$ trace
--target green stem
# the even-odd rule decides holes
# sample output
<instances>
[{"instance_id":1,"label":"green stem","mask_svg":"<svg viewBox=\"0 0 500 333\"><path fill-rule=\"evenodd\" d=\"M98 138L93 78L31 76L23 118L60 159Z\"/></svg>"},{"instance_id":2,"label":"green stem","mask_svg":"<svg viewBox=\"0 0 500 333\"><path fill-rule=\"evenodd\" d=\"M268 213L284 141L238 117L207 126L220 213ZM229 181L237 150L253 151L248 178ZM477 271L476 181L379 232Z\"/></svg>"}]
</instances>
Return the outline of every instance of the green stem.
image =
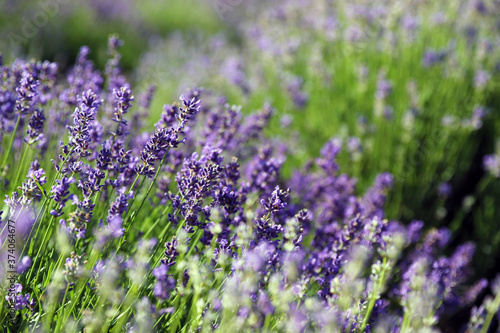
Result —
<instances>
[{"instance_id":1,"label":"green stem","mask_svg":"<svg viewBox=\"0 0 500 333\"><path fill-rule=\"evenodd\" d=\"M4 162L3 160L2 169L3 169L7 163L13 143L14 140L20 123L21 118L21 114L19 114L13 131L10 142L9 143L7 151L5 153Z\"/></svg>"},{"instance_id":2,"label":"green stem","mask_svg":"<svg viewBox=\"0 0 500 333\"><path fill-rule=\"evenodd\" d=\"M387 258L385 256L383 259L381 276L377 282L374 286L367 310L362 323L360 330L360 332L364 332L367 325L376 301L379 297L380 292L383 287L385 283L385 278Z\"/></svg>"},{"instance_id":3,"label":"green stem","mask_svg":"<svg viewBox=\"0 0 500 333\"><path fill-rule=\"evenodd\" d=\"M495 299L494 299L491 307L489 307L487 315L484 323L481 329L480 333L487 333L491 324L493 318L500 306L500 293L498 293L495 297Z\"/></svg>"},{"instance_id":4,"label":"green stem","mask_svg":"<svg viewBox=\"0 0 500 333\"><path fill-rule=\"evenodd\" d=\"M188 257L194 249L196 244L197 244L203 233L204 232L200 230L202 229L198 229L196 232L196 235L192 241L190 245L190 248L187 254Z\"/></svg>"},{"instance_id":5,"label":"green stem","mask_svg":"<svg viewBox=\"0 0 500 333\"><path fill-rule=\"evenodd\" d=\"M152 182L150 184L147 190L146 194L143 199L139 207L136 212L136 213L131 221L131 223L133 222L141 209L143 205L147 199L155 183L160 171L163 164L169 151L169 147L165 152L161 161L160 164L159 164Z\"/></svg>"},{"instance_id":6,"label":"green stem","mask_svg":"<svg viewBox=\"0 0 500 333\"><path fill-rule=\"evenodd\" d=\"M35 225L37 222L39 217L45 215L45 211L46 211L49 198L47 195L44 200L41 208L37 215L36 214L35 220L33 224L33 227L31 228L25 243L24 244L23 249L21 252L21 258L25 251L30 239ZM35 239L38 234L39 228L40 228L40 224L39 222L36 228L35 237Z\"/></svg>"},{"instance_id":7,"label":"green stem","mask_svg":"<svg viewBox=\"0 0 500 333\"><path fill-rule=\"evenodd\" d=\"M146 179L146 177L143 177L143 178L137 189L136 193L139 193L142 188L143 185ZM137 197L138 196L134 195L131 202L130 201L129 207L132 207ZM123 218L124 220L127 217L130 210L127 210L124 215ZM130 191L129 192L130 194Z\"/></svg>"},{"instance_id":8,"label":"green stem","mask_svg":"<svg viewBox=\"0 0 500 333\"><path fill-rule=\"evenodd\" d=\"M24 166L25 159L30 146L28 144L24 150L23 149L22 157L20 163L18 167L17 175L16 176L14 184L13 182L13 184L15 189L16 184L18 184L19 179L20 179L22 171L23 170L25 169Z\"/></svg>"},{"instance_id":9,"label":"green stem","mask_svg":"<svg viewBox=\"0 0 500 333\"><path fill-rule=\"evenodd\" d=\"M487 187L493 178L491 175L487 174L482 177L482 178L477 185L473 197L475 202L479 202L483 197L485 195L485 191ZM455 215L451 223L449 228L454 234L461 226L465 216L469 211L465 211L463 205L462 205L459 210Z\"/></svg>"},{"instance_id":10,"label":"green stem","mask_svg":"<svg viewBox=\"0 0 500 333\"><path fill-rule=\"evenodd\" d=\"M44 248L45 241L47 237L47 235L52 226L52 224L55 218L53 215L51 219L49 222L48 228L47 228L42 240L41 246L40 246L36 256L32 256L32 255L29 257L33 258L33 263L31 267L29 275L27 280L29 281L31 277L33 270L36 266L36 264L40 255L41 250ZM37 273L37 278L40 271L39 269Z\"/></svg>"},{"instance_id":11,"label":"green stem","mask_svg":"<svg viewBox=\"0 0 500 333\"><path fill-rule=\"evenodd\" d=\"M38 234L41 224L42 223L37 223L38 222L42 220L47 210L47 206L49 201L49 197L50 196L46 195L41 209L35 218L35 220L27 238L26 237L27 240L23 247L22 254L25 252L26 247L29 242L31 235L35 225L36 224L36 225L35 239ZM60 174L66 163L68 158L74 150L75 146L73 146L68 152L65 157L51 184L49 188L49 191L56 182Z\"/></svg>"},{"instance_id":12,"label":"green stem","mask_svg":"<svg viewBox=\"0 0 500 333\"><path fill-rule=\"evenodd\" d=\"M404 333L406 332L408 327L410 323L409 312L408 314L408 309L406 309L405 314L404 314L402 323L400 333Z\"/></svg>"},{"instance_id":13,"label":"green stem","mask_svg":"<svg viewBox=\"0 0 500 333\"><path fill-rule=\"evenodd\" d=\"M127 194L131 194L130 193L133 189L140 176L140 174L138 174L133 182L131 186L127 192Z\"/></svg>"}]
</instances>

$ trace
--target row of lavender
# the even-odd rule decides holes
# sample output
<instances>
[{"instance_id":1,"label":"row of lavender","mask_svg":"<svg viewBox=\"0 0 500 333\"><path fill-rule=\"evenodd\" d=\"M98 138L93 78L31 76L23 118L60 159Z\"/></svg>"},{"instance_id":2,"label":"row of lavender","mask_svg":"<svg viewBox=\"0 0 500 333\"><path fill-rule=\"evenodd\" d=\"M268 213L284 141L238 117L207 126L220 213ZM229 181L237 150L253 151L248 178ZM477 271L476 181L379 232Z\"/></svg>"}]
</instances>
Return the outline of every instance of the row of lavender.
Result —
<instances>
[{"instance_id":1,"label":"row of lavender","mask_svg":"<svg viewBox=\"0 0 500 333\"><path fill-rule=\"evenodd\" d=\"M341 149L339 139L329 140L319 155L287 181L281 173L288 147L278 140L263 133L275 110L269 105L248 116L211 91L191 90L181 97L180 102L166 105L153 129L145 125L155 88L144 90L137 101L119 67L119 40L111 37L109 47L110 57L103 76L88 59L89 48L82 48L74 67L63 81L55 63L18 60L1 66L2 192L7 194L2 215L2 282L9 277L8 255L15 253L17 277L13 288L3 283L0 316L5 331L175 332L181 330L222 331L262 330L267 331L411 331L417 329L435 330L461 311L471 309L470 321L460 329L487 331L500 305L499 281L491 281L492 297L486 297L482 306L472 306L488 285L487 280L468 281L474 246L471 242L457 247L449 256L445 255L451 235L447 229L424 230L421 220L406 226L384 219L383 205L394 178L388 173L380 174L371 188L360 196L356 195L356 180L342 173L335 160ZM9 307L15 308L15 317L9 317Z\"/></svg>"}]
</instances>

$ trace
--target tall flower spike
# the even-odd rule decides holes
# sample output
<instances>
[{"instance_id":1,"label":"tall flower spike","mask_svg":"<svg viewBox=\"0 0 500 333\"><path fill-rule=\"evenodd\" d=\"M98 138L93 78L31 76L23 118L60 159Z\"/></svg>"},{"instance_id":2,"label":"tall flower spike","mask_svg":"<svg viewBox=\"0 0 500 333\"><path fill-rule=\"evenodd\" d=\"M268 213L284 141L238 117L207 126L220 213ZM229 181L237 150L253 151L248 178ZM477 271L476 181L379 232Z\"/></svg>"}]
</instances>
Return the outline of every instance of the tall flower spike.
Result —
<instances>
[{"instance_id":1,"label":"tall flower spike","mask_svg":"<svg viewBox=\"0 0 500 333\"><path fill-rule=\"evenodd\" d=\"M189 120L193 118L199 112L200 108L201 101L195 96L190 99L187 99L183 94L180 98L183 104L183 106L181 110L180 117L181 123L184 124Z\"/></svg>"},{"instance_id":2,"label":"tall flower spike","mask_svg":"<svg viewBox=\"0 0 500 333\"><path fill-rule=\"evenodd\" d=\"M27 135L25 138L25 142L29 145L35 143L43 138L43 133L45 118L43 111L36 108L31 116L28 124L28 128L26 131Z\"/></svg>"},{"instance_id":3,"label":"tall flower spike","mask_svg":"<svg viewBox=\"0 0 500 333\"><path fill-rule=\"evenodd\" d=\"M129 206L128 201L134 197L134 193L132 192L126 194L124 190L120 191L117 198L113 203L112 201L110 208L108 212L108 222L112 221L113 219L117 217L121 217L121 215L127 211L128 207Z\"/></svg>"},{"instance_id":4,"label":"tall flower spike","mask_svg":"<svg viewBox=\"0 0 500 333\"><path fill-rule=\"evenodd\" d=\"M74 146L77 154L81 157L87 157L92 153L89 151L91 142L90 137L92 127L95 120L97 110L102 102L95 93L88 89L82 96L79 96L78 101L80 102L80 106L75 109L73 116L73 126L69 126L69 130L71 135L70 140L70 146Z\"/></svg>"},{"instance_id":5,"label":"tall flower spike","mask_svg":"<svg viewBox=\"0 0 500 333\"><path fill-rule=\"evenodd\" d=\"M166 265L168 267L175 265L176 261L175 262L176 257L180 254L177 251L177 242L175 237L174 235L171 242L167 242L165 245L164 257L161 260L162 264Z\"/></svg>"},{"instance_id":6,"label":"tall flower spike","mask_svg":"<svg viewBox=\"0 0 500 333\"><path fill-rule=\"evenodd\" d=\"M20 86L16 90L19 96L18 97L15 108L18 113L25 115L31 112L36 96L39 84L39 81L30 73L27 71L23 73L23 76L20 82Z\"/></svg>"},{"instance_id":7,"label":"tall flower spike","mask_svg":"<svg viewBox=\"0 0 500 333\"><path fill-rule=\"evenodd\" d=\"M115 96L115 104L113 116L112 120L118 123L118 128L116 135L120 136L124 134L123 130L120 126L127 126L127 121L122 117L127 113L128 109L132 106L131 102L135 100L131 90L124 86L123 86L118 89L113 89L113 93Z\"/></svg>"}]
</instances>

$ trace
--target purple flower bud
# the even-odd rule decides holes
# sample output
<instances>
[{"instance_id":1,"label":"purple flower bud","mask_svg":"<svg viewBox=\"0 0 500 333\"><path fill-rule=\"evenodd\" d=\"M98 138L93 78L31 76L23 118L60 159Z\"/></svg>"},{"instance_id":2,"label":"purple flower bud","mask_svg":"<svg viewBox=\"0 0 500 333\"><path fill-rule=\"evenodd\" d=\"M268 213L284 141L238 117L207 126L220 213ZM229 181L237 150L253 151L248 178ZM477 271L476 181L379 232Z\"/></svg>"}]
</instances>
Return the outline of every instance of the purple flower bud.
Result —
<instances>
[{"instance_id":1,"label":"purple flower bud","mask_svg":"<svg viewBox=\"0 0 500 333\"><path fill-rule=\"evenodd\" d=\"M26 131L27 135L24 140L30 145L36 142L41 140L43 137L43 130L45 121L45 117L42 110L36 108L30 118L28 125L28 129Z\"/></svg>"},{"instance_id":2,"label":"purple flower bud","mask_svg":"<svg viewBox=\"0 0 500 333\"><path fill-rule=\"evenodd\" d=\"M31 266L32 262L31 258L28 256L24 256L19 262L17 269L18 274L22 274L24 272Z\"/></svg>"},{"instance_id":3,"label":"purple flower bud","mask_svg":"<svg viewBox=\"0 0 500 333\"><path fill-rule=\"evenodd\" d=\"M495 177L500 178L500 159L498 155L493 154L491 155L484 156L483 161L483 165L485 169L489 172Z\"/></svg>"},{"instance_id":4,"label":"purple flower bud","mask_svg":"<svg viewBox=\"0 0 500 333\"><path fill-rule=\"evenodd\" d=\"M438 184L438 195L443 198L445 199L451 194L452 190L452 188L450 184L446 182L445 182Z\"/></svg>"}]
</instances>

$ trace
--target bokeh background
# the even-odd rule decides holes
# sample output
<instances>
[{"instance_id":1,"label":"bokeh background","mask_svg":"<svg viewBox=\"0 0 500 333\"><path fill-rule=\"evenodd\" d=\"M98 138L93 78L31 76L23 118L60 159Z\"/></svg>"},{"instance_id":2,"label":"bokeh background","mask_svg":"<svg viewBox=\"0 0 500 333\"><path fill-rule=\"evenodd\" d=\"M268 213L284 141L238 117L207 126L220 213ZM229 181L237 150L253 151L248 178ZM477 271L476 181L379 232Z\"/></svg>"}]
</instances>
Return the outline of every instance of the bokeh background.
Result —
<instances>
[{"instance_id":1,"label":"bokeh background","mask_svg":"<svg viewBox=\"0 0 500 333\"><path fill-rule=\"evenodd\" d=\"M242 105L243 112L250 113L268 101L278 110L268 131L286 140L289 150L284 174L289 177L309 159L316 157L324 143L334 136L343 141L344 149L339 158L340 170L357 178L361 194L372 183L377 174L387 171L395 176L395 184L386 206L387 218L409 223L414 220L423 220L427 229L446 227L452 229L452 246L472 239L478 244L474 266L476 276L491 278L499 271L496 263L500 258L500 144L498 135L500 127L500 3L496 1L364 1L295 0L279 1L207 0L114 0L91 0L83 2L71 0L0 0L0 51L7 63L18 57L58 61L62 73L72 65L81 46L86 45L91 49L90 59L103 71L107 60L107 39L112 34L117 34L123 41L121 64L132 85L145 91L151 85L157 86L152 109L160 115L163 104L174 100L187 88L198 86L226 95L228 103Z\"/></svg>"}]
</instances>

